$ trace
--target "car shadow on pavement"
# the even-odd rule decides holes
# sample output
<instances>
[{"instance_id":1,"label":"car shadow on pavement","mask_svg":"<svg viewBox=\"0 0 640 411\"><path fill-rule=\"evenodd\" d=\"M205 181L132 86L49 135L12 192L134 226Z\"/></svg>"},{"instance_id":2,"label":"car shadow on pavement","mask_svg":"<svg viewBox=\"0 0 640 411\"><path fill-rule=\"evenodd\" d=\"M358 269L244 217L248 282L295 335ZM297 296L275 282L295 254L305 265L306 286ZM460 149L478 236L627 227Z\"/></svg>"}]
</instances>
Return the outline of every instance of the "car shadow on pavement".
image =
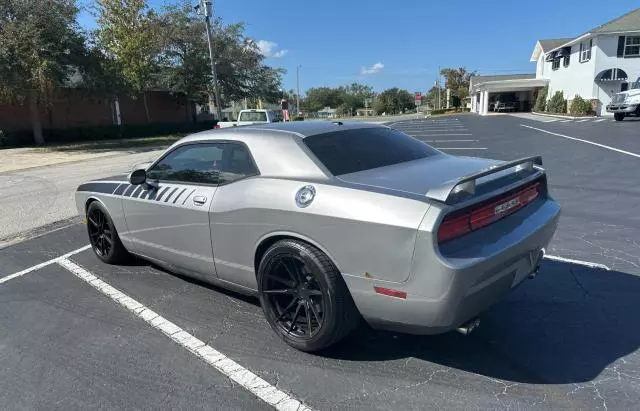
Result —
<instances>
[{"instance_id":1,"label":"car shadow on pavement","mask_svg":"<svg viewBox=\"0 0 640 411\"><path fill-rule=\"evenodd\" d=\"M640 330L638 316L640 312L640 277L622 272L593 269L575 264L545 260L536 279L525 282L508 297L482 315L480 327L467 337L455 332L433 336L414 336L375 331L364 326L353 336L342 343L323 352L323 356L352 361L385 361L412 357L437 364L494 378L516 382L539 384L562 384L592 381L607 367L620 358L636 351L640 345ZM639 360L628 358L627 363Z\"/></svg>"}]
</instances>

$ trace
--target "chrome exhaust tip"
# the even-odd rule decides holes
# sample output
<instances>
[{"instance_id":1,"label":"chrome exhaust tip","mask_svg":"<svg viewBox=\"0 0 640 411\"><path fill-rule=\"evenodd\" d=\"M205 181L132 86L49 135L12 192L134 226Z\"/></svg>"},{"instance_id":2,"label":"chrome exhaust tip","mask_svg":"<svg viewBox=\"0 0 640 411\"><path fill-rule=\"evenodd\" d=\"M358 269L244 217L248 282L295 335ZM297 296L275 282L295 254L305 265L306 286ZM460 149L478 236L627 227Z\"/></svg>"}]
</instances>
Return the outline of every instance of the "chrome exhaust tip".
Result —
<instances>
[{"instance_id":1,"label":"chrome exhaust tip","mask_svg":"<svg viewBox=\"0 0 640 411\"><path fill-rule=\"evenodd\" d=\"M468 335L480 325L480 319L477 317L465 323L457 328L456 331L464 335Z\"/></svg>"}]
</instances>

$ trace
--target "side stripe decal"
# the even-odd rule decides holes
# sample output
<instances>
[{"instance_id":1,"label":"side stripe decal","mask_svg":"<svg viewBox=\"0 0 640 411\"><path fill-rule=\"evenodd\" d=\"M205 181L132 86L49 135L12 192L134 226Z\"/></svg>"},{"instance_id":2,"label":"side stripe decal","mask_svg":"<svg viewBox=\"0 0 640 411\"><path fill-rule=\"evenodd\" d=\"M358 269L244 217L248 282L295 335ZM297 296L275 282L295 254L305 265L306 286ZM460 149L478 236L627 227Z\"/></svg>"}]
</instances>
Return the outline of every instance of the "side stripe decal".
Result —
<instances>
[{"instance_id":1,"label":"side stripe decal","mask_svg":"<svg viewBox=\"0 0 640 411\"><path fill-rule=\"evenodd\" d=\"M166 187L157 195L156 200L156 201L160 201L164 195L169 189L171 187Z\"/></svg>"},{"instance_id":2,"label":"side stripe decal","mask_svg":"<svg viewBox=\"0 0 640 411\"><path fill-rule=\"evenodd\" d=\"M123 196L127 197L131 195L131 194L135 189L136 186L130 185L129 185L125 191L124 190Z\"/></svg>"},{"instance_id":3,"label":"side stripe decal","mask_svg":"<svg viewBox=\"0 0 640 411\"><path fill-rule=\"evenodd\" d=\"M193 189L184 199L182 203L182 205L184 205L188 199L189 198L192 196L195 191L195 189Z\"/></svg>"},{"instance_id":4,"label":"side stripe decal","mask_svg":"<svg viewBox=\"0 0 640 411\"><path fill-rule=\"evenodd\" d=\"M169 202L169 201L173 195L178 189L178 187L177 187L173 189L169 194L164 201L165 202Z\"/></svg>"},{"instance_id":5,"label":"side stripe decal","mask_svg":"<svg viewBox=\"0 0 640 411\"><path fill-rule=\"evenodd\" d=\"M135 191L131 196L133 198L137 198L140 193L141 193L143 189L141 185L138 185Z\"/></svg>"},{"instance_id":6,"label":"side stripe decal","mask_svg":"<svg viewBox=\"0 0 640 411\"><path fill-rule=\"evenodd\" d=\"M173 202L175 204L180 197L186 190L186 188L185 188L183 189L182 190L174 199Z\"/></svg>"},{"instance_id":7,"label":"side stripe decal","mask_svg":"<svg viewBox=\"0 0 640 411\"><path fill-rule=\"evenodd\" d=\"M122 195L129 186L130 185L126 183L122 183L124 184L119 185L113 193L115 195Z\"/></svg>"}]
</instances>

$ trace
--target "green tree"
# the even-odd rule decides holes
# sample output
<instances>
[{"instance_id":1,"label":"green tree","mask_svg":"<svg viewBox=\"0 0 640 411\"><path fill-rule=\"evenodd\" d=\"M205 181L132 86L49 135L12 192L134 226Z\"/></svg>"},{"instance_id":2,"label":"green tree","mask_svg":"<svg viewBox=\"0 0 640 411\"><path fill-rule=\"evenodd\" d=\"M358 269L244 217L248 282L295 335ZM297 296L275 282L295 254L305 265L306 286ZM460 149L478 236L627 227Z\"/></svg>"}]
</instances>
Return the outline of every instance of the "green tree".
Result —
<instances>
[{"instance_id":1,"label":"green tree","mask_svg":"<svg viewBox=\"0 0 640 411\"><path fill-rule=\"evenodd\" d=\"M538 95L535 103L534 110L538 112L544 112L546 109L548 92L549 88L550 87L546 86L544 87L538 91Z\"/></svg>"},{"instance_id":2,"label":"green tree","mask_svg":"<svg viewBox=\"0 0 640 411\"><path fill-rule=\"evenodd\" d=\"M593 110L592 106L589 100L584 99L577 94L571 102L570 109L570 113L573 115L587 115L592 114Z\"/></svg>"},{"instance_id":3,"label":"green tree","mask_svg":"<svg viewBox=\"0 0 640 411\"><path fill-rule=\"evenodd\" d=\"M76 22L78 10L73 0L2 0L0 4L0 93L5 99L16 100L28 99L34 140L37 145L45 144L39 112L39 104L45 104L58 88L66 85L71 77L78 74L80 65L86 53L84 39Z\"/></svg>"},{"instance_id":4,"label":"green tree","mask_svg":"<svg viewBox=\"0 0 640 411\"><path fill-rule=\"evenodd\" d=\"M548 102L548 111L552 113L566 113L566 101L562 91L557 91Z\"/></svg>"},{"instance_id":5,"label":"green tree","mask_svg":"<svg viewBox=\"0 0 640 411\"><path fill-rule=\"evenodd\" d=\"M451 89L451 93L463 100L468 97L469 93L470 79L471 76L475 75L475 72L468 72L464 66L459 68L447 68L441 69L440 73L445 79L445 88Z\"/></svg>"},{"instance_id":6,"label":"green tree","mask_svg":"<svg viewBox=\"0 0 640 411\"><path fill-rule=\"evenodd\" d=\"M313 112L320 110L325 107L337 108L343 103L343 99L340 90L336 88L324 87L310 88L306 93L307 95L305 101L305 108L310 111Z\"/></svg>"},{"instance_id":7,"label":"green tree","mask_svg":"<svg viewBox=\"0 0 640 411\"><path fill-rule=\"evenodd\" d=\"M227 102L249 98L257 98L269 102L276 102L282 97L281 86L281 77L286 72L282 69L273 68L264 64L264 58L254 40L246 36L244 32L244 25L240 23L225 25L220 18L213 22L213 47L216 58L217 73L223 102Z\"/></svg>"},{"instance_id":8,"label":"green tree","mask_svg":"<svg viewBox=\"0 0 640 411\"><path fill-rule=\"evenodd\" d=\"M378 115L383 113L390 114L396 114L401 113L407 110L415 110L415 103L414 96L406 90L396 88L392 88L386 90L379 94L378 94L374 103L374 109Z\"/></svg>"},{"instance_id":9,"label":"green tree","mask_svg":"<svg viewBox=\"0 0 640 411\"><path fill-rule=\"evenodd\" d=\"M125 84L135 97L142 94L147 121L151 122L151 116L149 110L146 93L151 88L153 76L157 69L157 59L159 48L159 36L156 30L157 26L154 13L149 9L146 0L99 0L95 3L98 14L98 28L95 33L98 47L105 53L108 69L123 80Z\"/></svg>"},{"instance_id":10,"label":"green tree","mask_svg":"<svg viewBox=\"0 0 640 411\"><path fill-rule=\"evenodd\" d=\"M439 99L444 100L446 97L446 90L435 85L427 91L423 97L423 101L429 104L433 108L438 108Z\"/></svg>"},{"instance_id":11,"label":"green tree","mask_svg":"<svg viewBox=\"0 0 640 411\"><path fill-rule=\"evenodd\" d=\"M164 11L156 17L156 32L159 36L160 45L158 57L158 67L157 84L160 88L168 90L175 94L184 94L188 103L186 107L187 118L193 118L190 101L202 104L206 103L209 98L210 79L211 79L205 23L195 12L191 6L185 4L181 6L174 5L166 7Z\"/></svg>"}]
</instances>

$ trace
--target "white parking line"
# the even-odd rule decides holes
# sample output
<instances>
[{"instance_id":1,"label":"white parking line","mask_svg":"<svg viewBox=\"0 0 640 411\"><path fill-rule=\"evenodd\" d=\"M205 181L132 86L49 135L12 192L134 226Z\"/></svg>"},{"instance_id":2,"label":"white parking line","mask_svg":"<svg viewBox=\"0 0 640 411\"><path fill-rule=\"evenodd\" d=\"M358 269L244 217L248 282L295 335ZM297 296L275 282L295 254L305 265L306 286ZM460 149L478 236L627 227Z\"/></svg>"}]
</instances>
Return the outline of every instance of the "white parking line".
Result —
<instances>
[{"instance_id":1,"label":"white parking line","mask_svg":"<svg viewBox=\"0 0 640 411\"><path fill-rule=\"evenodd\" d=\"M558 121L564 123L574 121L572 120L560 120L562 121Z\"/></svg>"},{"instance_id":2,"label":"white parking line","mask_svg":"<svg viewBox=\"0 0 640 411\"><path fill-rule=\"evenodd\" d=\"M108 284L80 266L64 257L60 257L54 261L69 271L140 318L153 327L159 330L175 342L200 358L226 376L277 410L300 410L311 411L311 409L296 399L272 385L249 370L181 328L117 289Z\"/></svg>"},{"instance_id":3,"label":"white parking line","mask_svg":"<svg viewBox=\"0 0 640 411\"><path fill-rule=\"evenodd\" d=\"M439 150L486 150L489 148L475 147L433 147Z\"/></svg>"},{"instance_id":4,"label":"white parking line","mask_svg":"<svg viewBox=\"0 0 640 411\"><path fill-rule=\"evenodd\" d=\"M444 136L471 136L474 134L468 133L437 133L433 134L417 133L413 133L410 135L423 136L427 137Z\"/></svg>"},{"instance_id":5,"label":"white parking line","mask_svg":"<svg viewBox=\"0 0 640 411\"><path fill-rule=\"evenodd\" d=\"M580 260L571 259L552 255L546 255L545 253L544 258L554 261L558 261L582 265L592 268L597 268L605 270L610 271L610 268L604 264L596 263Z\"/></svg>"},{"instance_id":6,"label":"white parking line","mask_svg":"<svg viewBox=\"0 0 640 411\"><path fill-rule=\"evenodd\" d=\"M630 152L613 147L601 144L590 141L577 138L557 133L552 132L527 125L521 124L521 126L532 129L549 134L569 139L582 142L603 148L617 152L635 157L640 159L640 154Z\"/></svg>"},{"instance_id":7,"label":"white parking line","mask_svg":"<svg viewBox=\"0 0 640 411\"><path fill-rule=\"evenodd\" d=\"M592 119L585 119L581 120L577 120L576 122L580 123L585 122L587 122L591 120Z\"/></svg>"},{"instance_id":8,"label":"white parking line","mask_svg":"<svg viewBox=\"0 0 640 411\"><path fill-rule=\"evenodd\" d=\"M0 284L29 273L58 262L59 260L68 258L68 257L81 252L90 248L90 244L75 250L61 256L44 262L33 266L26 269L1 278L0 279Z\"/></svg>"},{"instance_id":9,"label":"white parking line","mask_svg":"<svg viewBox=\"0 0 640 411\"><path fill-rule=\"evenodd\" d=\"M421 141L428 142L467 142L479 142L479 140L458 140L453 139L449 140L423 140Z\"/></svg>"},{"instance_id":10,"label":"white parking line","mask_svg":"<svg viewBox=\"0 0 640 411\"><path fill-rule=\"evenodd\" d=\"M598 120L594 120L594 122L602 122L608 120L606 119L596 119Z\"/></svg>"}]
</instances>

